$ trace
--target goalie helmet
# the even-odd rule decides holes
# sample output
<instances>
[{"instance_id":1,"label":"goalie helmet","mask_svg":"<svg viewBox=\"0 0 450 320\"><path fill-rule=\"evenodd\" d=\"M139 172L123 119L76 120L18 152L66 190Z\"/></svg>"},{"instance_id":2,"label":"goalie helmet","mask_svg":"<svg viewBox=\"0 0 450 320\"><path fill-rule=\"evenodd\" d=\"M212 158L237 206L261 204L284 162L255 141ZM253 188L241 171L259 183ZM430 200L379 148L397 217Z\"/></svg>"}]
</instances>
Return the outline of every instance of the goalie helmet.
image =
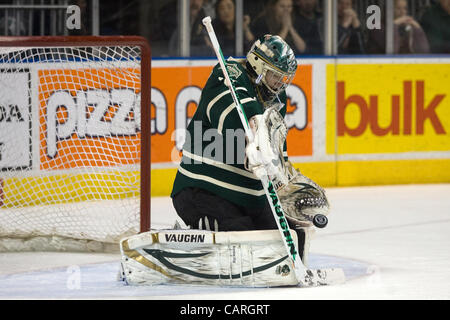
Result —
<instances>
[{"instance_id":1,"label":"goalie helmet","mask_svg":"<svg viewBox=\"0 0 450 320\"><path fill-rule=\"evenodd\" d=\"M278 94L287 88L294 76L297 69L297 64L294 53L287 43L279 36L274 35L265 35L254 43L247 55L247 68L256 86L257 92L263 102L272 102Z\"/></svg>"}]
</instances>

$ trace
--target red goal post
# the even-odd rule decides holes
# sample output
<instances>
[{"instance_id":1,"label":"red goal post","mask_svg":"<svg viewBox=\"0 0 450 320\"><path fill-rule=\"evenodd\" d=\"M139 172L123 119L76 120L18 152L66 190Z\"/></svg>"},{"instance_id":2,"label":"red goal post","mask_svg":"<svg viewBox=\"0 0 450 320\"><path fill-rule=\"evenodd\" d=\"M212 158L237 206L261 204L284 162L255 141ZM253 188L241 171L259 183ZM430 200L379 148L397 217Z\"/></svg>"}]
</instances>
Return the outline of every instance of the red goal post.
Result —
<instances>
[{"instance_id":1,"label":"red goal post","mask_svg":"<svg viewBox=\"0 0 450 320\"><path fill-rule=\"evenodd\" d=\"M0 237L25 238L32 236L57 236L106 242L117 242L119 236L127 235L131 230L142 232L150 230L151 190L151 49L146 39L138 36L41 36L36 37L0 37ZM124 234L96 236L108 227L98 226L90 240L85 229L91 229L91 224L84 221L72 222L77 219L91 219L90 211L102 211L102 218L92 217L92 225L100 219L108 220L108 212L117 209L119 202L127 202L138 196L139 224L137 229L125 223ZM50 224L56 219L55 225L43 226L41 230L32 226L40 217L36 207L42 207ZM76 228L60 235L58 229L64 223L79 224ZM82 214L74 209L83 201L90 202L92 207ZM109 223L116 228L124 214L118 213ZM99 207L102 201L115 201L110 208ZM130 186L138 184L140 190L133 190ZM56 210L67 210L59 215Z\"/></svg>"}]
</instances>

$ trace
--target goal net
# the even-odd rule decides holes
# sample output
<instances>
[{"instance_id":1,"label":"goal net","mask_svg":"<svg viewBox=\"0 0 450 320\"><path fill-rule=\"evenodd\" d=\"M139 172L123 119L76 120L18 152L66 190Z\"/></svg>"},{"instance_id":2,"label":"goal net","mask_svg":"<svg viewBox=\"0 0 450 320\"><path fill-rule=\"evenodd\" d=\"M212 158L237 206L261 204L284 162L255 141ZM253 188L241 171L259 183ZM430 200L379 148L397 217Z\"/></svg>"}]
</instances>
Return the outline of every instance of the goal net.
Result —
<instances>
[{"instance_id":1,"label":"goal net","mask_svg":"<svg viewBox=\"0 0 450 320\"><path fill-rule=\"evenodd\" d=\"M139 37L50 37L0 38L0 251L23 250L103 250L110 244L114 247L122 237L149 229L150 197L150 51L146 41Z\"/></svg>"}]
</instances>

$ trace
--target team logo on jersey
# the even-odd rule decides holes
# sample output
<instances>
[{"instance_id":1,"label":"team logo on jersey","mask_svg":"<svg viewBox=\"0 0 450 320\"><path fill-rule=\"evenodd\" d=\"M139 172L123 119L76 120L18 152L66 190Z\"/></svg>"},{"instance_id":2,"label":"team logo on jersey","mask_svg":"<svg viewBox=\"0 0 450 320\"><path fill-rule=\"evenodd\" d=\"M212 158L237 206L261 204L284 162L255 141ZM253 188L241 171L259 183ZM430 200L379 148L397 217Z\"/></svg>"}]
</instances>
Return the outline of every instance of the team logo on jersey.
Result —
<instances>
[{"instance_id":1,"label":"team logo on jersey","mask_svg":"<svg viewBox=\"0 0 450 320\"><path fill-rule=\"evenodd\" d=\"M236 64L227 64L226 66L228 73L231 79L232 78L237 79L242 73L242 72L238 67Z\"/></svg>"}]
</instances>

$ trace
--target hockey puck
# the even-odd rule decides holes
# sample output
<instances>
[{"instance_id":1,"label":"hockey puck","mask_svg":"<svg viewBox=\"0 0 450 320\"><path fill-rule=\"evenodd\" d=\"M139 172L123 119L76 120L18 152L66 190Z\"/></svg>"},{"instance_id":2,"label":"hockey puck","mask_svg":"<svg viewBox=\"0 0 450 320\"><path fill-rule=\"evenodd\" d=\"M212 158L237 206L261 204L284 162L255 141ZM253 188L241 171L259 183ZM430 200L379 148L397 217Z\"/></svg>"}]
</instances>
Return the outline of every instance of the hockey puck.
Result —
<instances>
[{"instance_id":1,"label":"hockey puck","mask_svg":"<svg viewBox=\"0 0 450 320\"><path fill-rule=\"evenodd\" d=\"M321 214L316 214L313 219L313 223L316 227L320 228L324 228L327 225L328 221L327 217Z\"/></svg>"}]
</instances>

